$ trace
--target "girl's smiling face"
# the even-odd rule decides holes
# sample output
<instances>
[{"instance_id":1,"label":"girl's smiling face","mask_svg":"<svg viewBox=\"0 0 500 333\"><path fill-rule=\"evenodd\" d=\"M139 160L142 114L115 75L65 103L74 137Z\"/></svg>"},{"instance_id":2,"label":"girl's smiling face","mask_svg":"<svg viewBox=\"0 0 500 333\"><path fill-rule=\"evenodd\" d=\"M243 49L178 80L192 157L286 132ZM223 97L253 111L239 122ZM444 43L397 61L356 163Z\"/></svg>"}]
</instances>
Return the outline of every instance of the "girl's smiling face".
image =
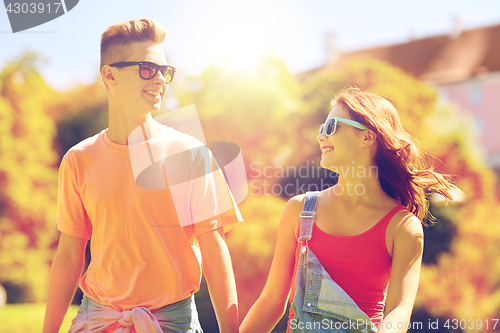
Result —
<instances>
[{"instance_id":1,"label":"girl's smiling face","mask_svg":"<svg viewBox=\"0 0 500 333\"><path fill-rule=\"evenodd\" d=\"M347 124L341 122L337 122L337 128L335 133L329 136L326 135L324 131L316 137L322 151L320 165L330 170L357 165L356 160L357 162L362 155L362 142L365 131L356 128ZM326 119L325 123L330 119L336 117L347 119L351 119L349 112L340 104L335 104Z\"/></svg>"}]
</instances>

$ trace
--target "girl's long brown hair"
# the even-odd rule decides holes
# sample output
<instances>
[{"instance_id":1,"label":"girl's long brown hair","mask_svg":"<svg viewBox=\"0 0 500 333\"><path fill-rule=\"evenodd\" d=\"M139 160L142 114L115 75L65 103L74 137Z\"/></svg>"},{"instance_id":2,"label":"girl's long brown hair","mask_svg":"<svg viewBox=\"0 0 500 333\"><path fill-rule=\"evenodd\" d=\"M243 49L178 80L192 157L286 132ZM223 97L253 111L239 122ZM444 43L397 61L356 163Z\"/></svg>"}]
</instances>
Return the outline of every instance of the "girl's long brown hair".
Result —
<instances>
[{"instance_id":1,"label":"girl's long brown hair","mask_svg":"<svg viewBox=\"0 0 500 333\"><path fill-rule=\"evenodd\" d=\"M352 119L365 125L377 135L377 149L374 162L378 169L379 180L384 191L394 199L406 207L426 225L425 218L432 224L434 219L429 210L429 204L426 196L427 192L438 193L452 201L450 190L457 188L449 180L449 176L437 172L431 167L427 167L421 153L409 135L402 127L396 109L389 101L375 94L363 92L357 88L348 88L338 92L331 105L341 104L348 110Z\"/></svg>"}]
</instances>

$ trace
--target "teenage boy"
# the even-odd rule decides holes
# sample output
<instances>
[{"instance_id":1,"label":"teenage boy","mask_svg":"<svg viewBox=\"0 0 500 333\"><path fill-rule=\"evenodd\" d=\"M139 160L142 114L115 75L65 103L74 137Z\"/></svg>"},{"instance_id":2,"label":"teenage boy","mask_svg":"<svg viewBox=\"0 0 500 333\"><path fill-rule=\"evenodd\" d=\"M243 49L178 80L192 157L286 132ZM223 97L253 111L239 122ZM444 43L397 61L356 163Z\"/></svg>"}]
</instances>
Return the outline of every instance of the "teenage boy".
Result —
<instances>
[{"instance_id":1,"label":"teenage boy","mask_svg":"<svg viewBox=\"0 0 500 333\"><path fill-rule=\"evenodd\" d=\"M58 332L79 281L85 297L69 332L112 332L116 331L145 333L158 332L201 332L193 296L199 288L202 265L221 332L238 332L238 311L235 283L229 254L223 234L240 219L238 208L232 202L229 209L220 210L221 202L231 197L227 185L220 176L220 171L206 172L215 163L210 156L197 150L202 144L194 138L152 120L151 111L158 111L176 70L168 65L161 45L166 35L166 30L152 19L126 21L111 27L101 36L101 75L108 92L109 114L108 128L100 133L77 144L66 153L61 163L59 174L57 221L61 236L50 274L48 297L43 333ZM167 157L161 166L166 184L162 189L138 186L130 156L142 148L150 152L169 151L175 156L182 156L177 164ZM86 243L91 238L91 261L85 274L80 278L83 266ZM131 134L138 129L144 134L145 142L131 142ZM183 184L170 184L171 179L184 179Z\"/></svg>"}]
</instances>

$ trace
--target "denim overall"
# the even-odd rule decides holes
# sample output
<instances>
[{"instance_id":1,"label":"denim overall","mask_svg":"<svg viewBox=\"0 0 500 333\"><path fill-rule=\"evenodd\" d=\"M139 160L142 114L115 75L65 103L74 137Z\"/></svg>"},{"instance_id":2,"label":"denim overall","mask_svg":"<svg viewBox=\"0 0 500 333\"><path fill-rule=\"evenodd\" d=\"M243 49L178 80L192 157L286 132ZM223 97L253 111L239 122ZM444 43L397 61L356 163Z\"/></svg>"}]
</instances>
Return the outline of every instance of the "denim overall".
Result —
<instances>
[{"instance_id":1,"label":"denim overall","mask_svg":"<svg viewBox=\"0 0 500 333\"><path fill-rule=\"evenodd\" d=\"M328 332L353 333L358 332L365 333L377 331L368 316L363 312L346 292L330 277L308 245L308 241L312 236L313 227L315 220L317 199L319 192L306 192L303 210L301 214L300 233L298 240L301 244L300 257L295 280L295 292L292 304L294 315L289 324L291 333L305 333Z\"/></svg>"}]
</instances>

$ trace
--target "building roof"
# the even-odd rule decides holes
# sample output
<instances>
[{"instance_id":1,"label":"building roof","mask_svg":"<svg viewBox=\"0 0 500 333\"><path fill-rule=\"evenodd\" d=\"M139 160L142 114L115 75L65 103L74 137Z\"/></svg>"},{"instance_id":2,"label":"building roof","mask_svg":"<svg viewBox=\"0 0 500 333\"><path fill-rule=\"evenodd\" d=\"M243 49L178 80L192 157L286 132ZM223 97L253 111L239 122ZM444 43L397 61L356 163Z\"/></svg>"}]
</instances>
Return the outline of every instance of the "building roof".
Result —
<instances>
[{"instance_id":1,"label":"building roof","mask_svg":"<svg viewBox=\"0 0 500 333\"><path fill-rule=\"evenodd\" d=\"M339 54L336 60L312 71L317 72L339 70L348 62L355 59L370 57L386 61L398 67L424 81L439 83L446 83L464 81L476 75L491 72L500 72L500 24L460 32L455 35L442 35L413 40L400 44L383 46Z\"/></svg>"}]
</instances>

